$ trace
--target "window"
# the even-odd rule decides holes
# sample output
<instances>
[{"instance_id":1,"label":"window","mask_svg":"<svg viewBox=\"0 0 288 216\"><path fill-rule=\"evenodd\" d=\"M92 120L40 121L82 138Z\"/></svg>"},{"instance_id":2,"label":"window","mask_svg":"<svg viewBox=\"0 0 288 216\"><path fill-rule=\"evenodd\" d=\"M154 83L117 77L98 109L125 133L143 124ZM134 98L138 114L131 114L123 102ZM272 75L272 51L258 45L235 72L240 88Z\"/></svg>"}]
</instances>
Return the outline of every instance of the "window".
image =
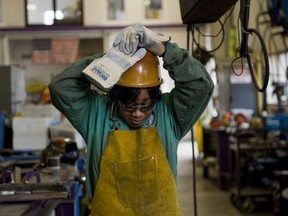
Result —
<instances>
[{"instance_id":1,"label":"window","mask_svg":"<svg viewBox=\"0 0 288 216\"><path fill-rule=\"evenodd\" d=\"M108 16L108 20L115 20L119 21L124 20L126 19L125 14L125 9L124 0L108 0Z\"/></svg>"},{"instance_id":2,"label":"window","mask_svg":"<svg viewBox=\"0 0 288 216\"><path fill-rule=\"evenodd\" d=\"M43 1L35 0L26 0L26 26L37 25L44 25L48 26L59 25L82 25L83 23L82 0L47 0Z\"/></svg>"},{"instance_id":3,"label":"window","mask_svg":"<svg viewBox=\"0 0 288 216\"><path fill-rule=\"evenodd\" d=\"M148 19L161 19L162 17L162 0L144 0L145 8L145 18Z\"/></svg>"}]
</instances>

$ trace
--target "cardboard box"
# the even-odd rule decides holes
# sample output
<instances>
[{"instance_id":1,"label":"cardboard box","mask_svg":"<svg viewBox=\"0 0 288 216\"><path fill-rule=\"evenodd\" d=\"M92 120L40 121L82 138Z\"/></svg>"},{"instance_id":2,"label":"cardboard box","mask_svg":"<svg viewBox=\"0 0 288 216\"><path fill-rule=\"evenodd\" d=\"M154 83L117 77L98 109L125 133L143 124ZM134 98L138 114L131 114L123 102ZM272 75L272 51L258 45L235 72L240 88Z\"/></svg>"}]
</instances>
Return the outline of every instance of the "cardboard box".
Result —
<instances>
[{"instance_id":1,"label":"cardboard box","mask_svg":"<svg viewBox=\"0 0 288 216\"><path fill-rule=\"evenodd\" d=\"M21 111L22 116L27 117L52 117L55 115L59 115L59 111L51 104L41 105L27 104L22 107L22 113Z\"/></svg>"},{"instance_id":2,"label":"cardboard box","mask_svg":"<svg viewBox=\"0 0 288 216\"><path fill-rule=\"evenodd\" d=\"M27 104L22 107L22 109L21 113L23 117L34 117L38 118L45 117L51 118L53 124L58 124L61 120L61 114L59 110L54 106L52 104L40 105Z\"/></svg>"},{"instance_id":3,"label":"cardboard box","mask_svg":"<svg viewBox=\"0 0 288 216\"><path fill-rule=\"evenodd\" d=\"M48 132L48 128L51 122L51 118L47 117L14 117L13 120L13 149L16 150L42 150L46 148L49 142Z\"/></svg>"}]
</instances>

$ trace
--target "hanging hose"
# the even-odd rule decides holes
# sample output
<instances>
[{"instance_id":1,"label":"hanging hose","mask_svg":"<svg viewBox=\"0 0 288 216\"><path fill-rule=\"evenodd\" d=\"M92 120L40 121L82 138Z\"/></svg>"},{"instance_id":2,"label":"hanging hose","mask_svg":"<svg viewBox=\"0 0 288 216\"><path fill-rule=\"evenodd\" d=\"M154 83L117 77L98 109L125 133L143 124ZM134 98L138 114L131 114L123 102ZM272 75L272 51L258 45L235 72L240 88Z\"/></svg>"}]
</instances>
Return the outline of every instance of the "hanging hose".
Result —
<instances>
[{"instance_id":1,"label":"hanging hose","mask_svg":"<svg viewBox=\"0 0 288 216\"><path fill-rule=\"evenodd\" d=\"M242 58L246 58L247 60L253 83L255 87L259 92L263 92L266 90L269 80L270 71L269 66L269 62L267 49L263 38L259 32L255 29L251 28L248 28L249 19L250 7L250 0L241 0L240 5L240 16L242 28L242 34L240 48L239 50L240 56L232 61L232 62L237 59ZM248 40L249 34L255 34L259 40L260 42L264 58L265 69L264 82L262 88L257 82L255 73L253 69L253 66L249 52L248 45Z\"/></svg>"},{"instance_id":2,"label":"hanging hose","mask_svg":"<svg viewBox=\"0 0 288 216\"><path fill-rule=\"evenodd\" d=\"M249 52L246 53L246 57L249 68L251 74L252 80L256 89L260 92L264 92L266 90L269 80L269 75L270 73L269 68L269 64L268 53L265 44L264 40L260 34L256 29L251 28L247 30L250 34L253 33L257 36L261 44L262 49L264 58L265 68L265 73L263 86L261 88L257 82L255 73L254 72L251 59Z\"/></svg>"}]
</instances>

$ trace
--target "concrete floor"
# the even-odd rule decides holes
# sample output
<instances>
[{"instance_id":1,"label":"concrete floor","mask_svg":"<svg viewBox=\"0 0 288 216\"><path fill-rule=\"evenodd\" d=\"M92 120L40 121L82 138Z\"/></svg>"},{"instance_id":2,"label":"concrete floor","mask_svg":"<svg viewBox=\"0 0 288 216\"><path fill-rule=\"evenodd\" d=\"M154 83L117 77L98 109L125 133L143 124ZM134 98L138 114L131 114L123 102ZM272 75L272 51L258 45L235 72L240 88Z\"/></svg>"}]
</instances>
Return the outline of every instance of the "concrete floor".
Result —
<instances>
[{"instance_id":1,"label":"concrete floor","mask_svg":"<svg viewBox=\"0 0 288 216\"><path fill-rule=\"evenodd\" d=\"M229 191L225 191L218 189L217 182L217 178L212 176L209 179L203 178L202 172L202 168L199 164L196 168L196 174L197 196L197 210L198 216L243 216L235 206L231 204L230 199L230 195ZM193 183L192 172L193 168L192 163L192 151L191 142L188 141L180 143L178 151L178 176L177 185L179 204L184 213L185 216L195 216L194 212L193 193ZM248 215L253 216L272 216L274 215L272 211L266 212L262 208L258 209L257 211ZM196 155L197 157L197 150Z\"/></svg>"}]
</instances>

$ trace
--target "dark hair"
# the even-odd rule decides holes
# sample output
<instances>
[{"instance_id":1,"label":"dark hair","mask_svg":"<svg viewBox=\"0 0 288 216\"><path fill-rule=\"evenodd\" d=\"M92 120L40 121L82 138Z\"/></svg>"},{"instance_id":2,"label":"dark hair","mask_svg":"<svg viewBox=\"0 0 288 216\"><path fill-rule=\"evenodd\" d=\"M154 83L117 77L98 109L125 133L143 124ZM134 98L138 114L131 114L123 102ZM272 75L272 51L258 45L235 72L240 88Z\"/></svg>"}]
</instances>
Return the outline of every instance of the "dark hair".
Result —
<instances>
[{"instance_id":1,"label":"dark hair","mask_svg":"<svg viewBox=\"0 0 288 216\"><path fill-rule=\"evenodd\" d=\"M109 96L113 102L113 100L117 100L120 102L124 104L128 104L134 102L137 98L139 96L140 92L141 89L146 89L152 101L154 101L158 100L161 94L160 87L160 86L151 87L147 88L134 88L116 85L110 90L109 95Z\"/></svg>"}]
</instances>

